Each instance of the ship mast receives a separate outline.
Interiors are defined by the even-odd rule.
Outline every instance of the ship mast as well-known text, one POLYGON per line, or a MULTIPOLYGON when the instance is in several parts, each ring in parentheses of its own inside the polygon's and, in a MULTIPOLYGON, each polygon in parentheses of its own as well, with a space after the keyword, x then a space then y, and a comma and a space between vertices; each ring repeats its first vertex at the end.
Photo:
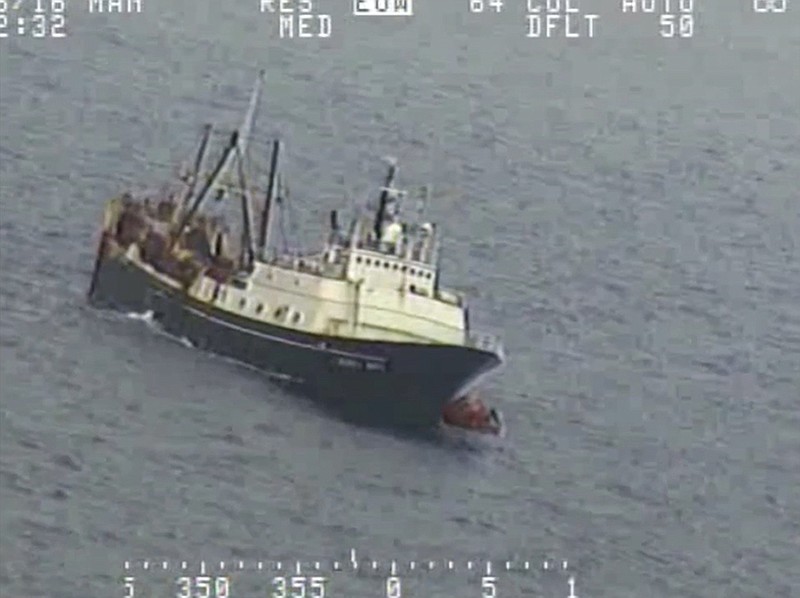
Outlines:
POLYGON ((382 234, 382 227, 385 216, 386 206, 393 181, 396 175, 397 167, 395 163, 391 163, 385 181, 380 197, 379 204, 375 219, 374 228, 375 237, 377 241, 380 241, 382 234))
POLYGON ((219 175, 229 158, 234 152, 237 146, 238 140, 238 131, 233 131, 230 141, 217 165, 209 178, 206 182, 190 208, 187 212, 183 214, 170 245, 171 248, 183 232, 188 223, 197 211, 209 190, 215 183, 219 175))
POLYGON ((244 172, 243 163, 243 157, 237 145, 237 159, 242 215, 242 243, 240 257, 240 269, 250 269, 254 261, 255 255, 252 238, 250 203, 244 172))
POLYGON ((278 160, 280 149, 280 141, 276 139, 273 143, 267 191, 263 210, 261 216, 257 249, 260 259, 266 259, 265 253, 268 248, 271 219, 271 214, 276 192, 276 179, 278 168, 278 160))
MULTIPOLYGON (((238 152, 241 156, 245 156, 254 125, 260 100, 261 91, 264 78, 265 71, 261 70, 258 75, 251 96, 246 114, 241 126, 239 129, 240 133, 238 144, 238 152)), ((225 162, 221 174, 220 180, 223 182, 218 191, 217 200, 223 199, 227 190, 227 186, 224 181, 230 180, 232 172, 234 156, 232 153, 225 162)))
POLYGON ((181 214, 185 211, 196 187, 197 182, 205 155, 212 128, 212 124, 206 124, 203 129, 203 134, 201 142, 195 161, 188 187, 182 199, 180 208, 181 214))

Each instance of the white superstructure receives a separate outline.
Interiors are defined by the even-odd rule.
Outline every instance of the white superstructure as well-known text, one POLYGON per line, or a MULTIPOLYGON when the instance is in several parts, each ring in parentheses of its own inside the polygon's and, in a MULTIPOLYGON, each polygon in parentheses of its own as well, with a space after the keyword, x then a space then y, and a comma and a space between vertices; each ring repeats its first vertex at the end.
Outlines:
MULTIPOLYGON (((220 284, 208 277, 201 277, 189 292, 197 298, 246 317, 322 335, 402 342, 442 343, 459 345, 471 343, 464 299, 457 293, 439 288, 437 260, 438 244, 436 227, 431 224, 414 225, 400 221, 396 213, 381 223, 366 216, 354 219, 346 235, 333 228, 323 250, 319 253, 301 256, 281 255, 265 260, 255 260, 250 271, 237 277, 229 284, 220 284), (379 238, 375 230, 382 230, 379 238)), ((401 195, 396 189, 383 189, 382 204, 386 205, 391 197, 401 195)))

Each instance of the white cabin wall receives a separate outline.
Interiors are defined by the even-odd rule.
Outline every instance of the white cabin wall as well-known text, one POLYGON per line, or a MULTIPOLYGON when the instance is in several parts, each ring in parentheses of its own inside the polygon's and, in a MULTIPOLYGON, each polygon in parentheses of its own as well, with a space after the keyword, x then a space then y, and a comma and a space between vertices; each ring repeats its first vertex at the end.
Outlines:
POLYGON ((435 272, 431 266, 410 262, 391 256, 387 256, 366 252, 358 252, 349 256, 347 275, 351 280, 364 280, 364 288, 387 289, 398 289, 403 288, 407 290, 412 286, 419 291, 430 296, 434 294, 434 282, 435 272))
POLYGON ((272 312, 279 307, 288 306, 304 314, 301 329, 319 333, 329 333, 329 319, 348 320, 352 309, 352 291, 346 281, 320 277, 312 274, 258 264, 251 279, 251 294, 256 295, 269 304, 272 312))
MULTIPOLYGON (((221 286, 214 304, 218 308, 256 320, 320 334, 335 334, 365 339, 401 341, 424 341, 460 344, 463 340, 463 315, 460 307, 409 292, 398 288, 369 286, 364 282, 331 279, 258 263, 246 289, 240 289, 230 284, 221 286), (358 328, 353 331, 353 318, 357 309, 358 328), (301 321, 293 321, 293 311, 302 314, 301 321), (280 317, 276 317, 276 309, 289 307, 280 317), (340 329, 333 328, 333 321, 338 321, 340 329), (355 294, 359 295, 356 308, 355 294)), ((200 300, 211 302, 216 284, 212 279, 204 277, 192 294, 200 300)))
POLYGON ((395 289, 366 289, 360 298, 359 321, 363 326, 378 329, 399 329, 418 339, 434 339, 439 342, 460 344, 464 341, 463 316, 461 309, 456 306, 443 303, 434 299, 395 289))

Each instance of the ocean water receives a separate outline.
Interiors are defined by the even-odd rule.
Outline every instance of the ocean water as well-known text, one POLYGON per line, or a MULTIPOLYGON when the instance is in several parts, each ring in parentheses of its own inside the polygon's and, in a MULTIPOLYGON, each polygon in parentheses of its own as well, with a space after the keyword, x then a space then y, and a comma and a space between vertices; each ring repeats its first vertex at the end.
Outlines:
POLYGON ((180 596, 183 575, 229 576, 229 596, 273 596, 275 576, 325 576, 326 596, 385 597, 389 563, 395 560, 405 597, 480 597, 488 559, 500 597, 566 598, 571 593, 586 597, 800 597, 800 194, 800 4, 781 14, 754 14, 750 2, 697 1, 692 39, 661 39, 657 16, 621 14, 616 2, 603 5, 594 39, 526 39, 523 2, 508 3, 502 13, 469 14, 466 2, 418 0, 413 18, 354 19, 342 4, 317 3, 334 17, 329 39, 278 39, 275 17, 259 15, 256 2, 158 1, 139 15, 88 15, 83 3, 68 3, 68 37, 59 40, 9 34, 0 47, 0 595, 19 597, 127 596, 123 577, 134 577, 135 596, 180 596), (510 426, 504 442, 486 446, 352 427, 281 391, 255 372, 185 347, 140 319, 94 311, 85 302, 103 201, 127 187, 156 186, 171 176, 175 162, 191 159, 204 121, 237 126, 258 68, 268 71, 258 130, 264 143, 277 133, 285 140, 296 230, 309 246, 319 239, 329 210, 370 194, 382 179, 381 155, 398 156, 402 182, 433 185, 438 192, 427 211, 447 232, 444 280, 473 294, 473 323, 503 333, 510 361, 486 388, 510 426))

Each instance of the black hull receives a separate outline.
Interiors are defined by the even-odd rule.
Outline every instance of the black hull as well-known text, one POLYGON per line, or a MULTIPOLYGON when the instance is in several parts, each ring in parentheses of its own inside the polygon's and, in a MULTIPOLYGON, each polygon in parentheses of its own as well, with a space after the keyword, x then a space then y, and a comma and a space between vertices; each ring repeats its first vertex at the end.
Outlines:
POLYGON ((176 337, 188 339, 194 346, 247 364, 270 373, 290 378, 304 395, 317 399, 347 418, 373 424, 421 428, 434 426, 440 422, 443 406, 500 365, 502 360, 494 353, 469 347, 353 340, 309 334, 251 320, 218 310, 190 298, 184 293, 167 285, 122 257, 109 257, 102 246, 90 288, 90 301, 96 306, 140 313, 152 311, 154 320, 167 332, 176 337))

